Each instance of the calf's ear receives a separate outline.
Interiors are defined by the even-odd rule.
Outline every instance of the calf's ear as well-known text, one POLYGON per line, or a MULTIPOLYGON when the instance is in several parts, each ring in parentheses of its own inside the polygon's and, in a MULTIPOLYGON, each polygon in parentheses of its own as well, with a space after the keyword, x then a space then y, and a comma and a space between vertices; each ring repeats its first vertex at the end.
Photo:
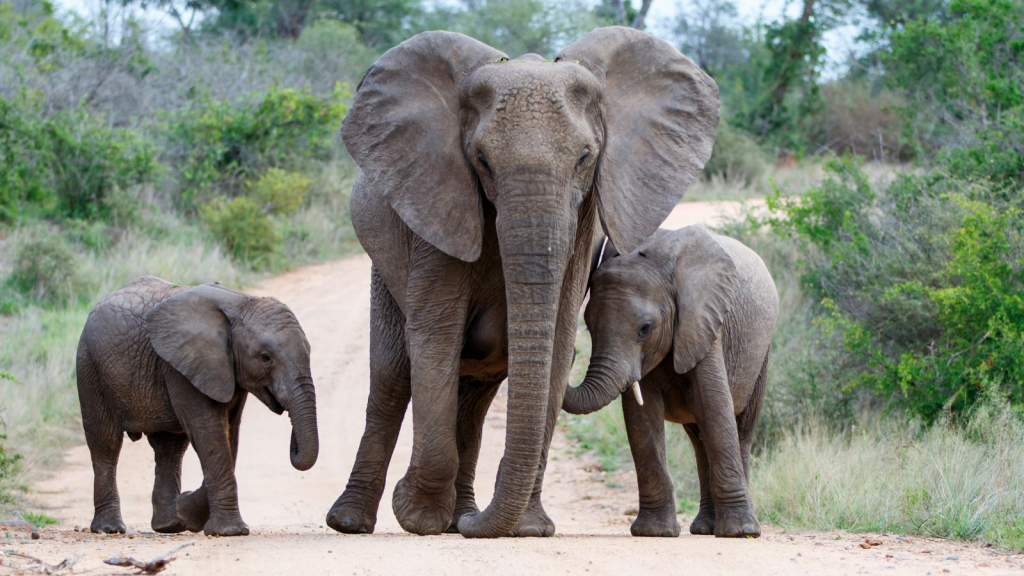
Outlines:
POLYGON ((243 294, 215 286, 206 285, 189 289, 165 300, 148 311, 145 315, 146 326, 152 346, 158 355, 184 376, 201 392, 215 401, 226 403, 232 399, 236 387, 230 343, 231 328, 228 313, 232 313, 249 297, 243 294))

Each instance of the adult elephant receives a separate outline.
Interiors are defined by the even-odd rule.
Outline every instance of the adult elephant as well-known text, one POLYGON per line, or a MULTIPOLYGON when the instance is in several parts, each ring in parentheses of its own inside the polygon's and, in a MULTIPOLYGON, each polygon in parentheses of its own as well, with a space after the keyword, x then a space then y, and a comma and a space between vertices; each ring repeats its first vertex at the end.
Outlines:
POLYGON ((547 453, 572 363, 577 314, 585 292, 598 216, 613 245, 629 252, 657 228, 710 155, 718 118, 718 87, 687 58, 657 37, 625 27, 597 29, 563 50, 552 63, 532 54, 515 59, 466 36, 444 32, 421 33, 384 54, 364 76, 341 132, 347 148, 362 169, 352 191, 351 212, 356 234, 373 261, 371 304, 371 386, 365 431, 347 487, 328 513, 327 524, 348 533, 372 532, 388 466, 410 396, 413 404, 414 448, 408 472, 394 489, 394 513, 405 531, 433 535, 455 526, 466 537, 551 536, 555 527, 541 506, 540 494, 547 453), (506 446, 490 507, 477 513, 472 487, 483 417, 499 385, 507 376, 509 385, 506 446))

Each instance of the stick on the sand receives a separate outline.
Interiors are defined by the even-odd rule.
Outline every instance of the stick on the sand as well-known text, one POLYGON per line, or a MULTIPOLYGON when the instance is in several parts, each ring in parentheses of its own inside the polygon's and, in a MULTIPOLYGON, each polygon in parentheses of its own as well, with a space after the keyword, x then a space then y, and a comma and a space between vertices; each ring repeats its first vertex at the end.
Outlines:
POLYGON ((195 543, 195 541, 190 541, 166 553, 147 562, 142 562, 133 558, 127 557, 113 557, 102 560, 109 565, 128 567, 134 567, 148 574, 155 574, 165 569, 169 563, 176 559, 168 557, 182 549, 195 543))
MULTIPOLYGON (((6 556, 15 556, 27 559, 35 563, 40 565, 40 572, 49 576, 59 576, 72 569, 73 566, 82 558, 82 554, 78 554, 73 561, 71 558, 66 558, 54 566, 32 556, 14 551, 6 552, 6 556)), ((7 564, 7 566, 15 569, 20 572, 21 568, 15 565, 7 564)))

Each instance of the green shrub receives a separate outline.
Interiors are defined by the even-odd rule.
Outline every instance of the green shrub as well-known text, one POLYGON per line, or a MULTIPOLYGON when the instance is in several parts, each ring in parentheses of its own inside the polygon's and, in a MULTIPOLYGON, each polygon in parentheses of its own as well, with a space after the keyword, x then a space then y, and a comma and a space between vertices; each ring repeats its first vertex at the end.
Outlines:
POLYGON ((0 218, 10 220, 24 209, 41 215, 89 219, 109 217, 112 206, 106 202, 107 197, 120 190, 155 182, 161 173, 153 145, 132 130, 113 127, 92 117, 84 107, 58 112, 48 119, 39 105, 39 98, 27 93, 22 101, 12 103, 0 97, 0 218))
POLYGON ((763 175, 767 166, 766 156, 758 144, 749 136, 723 121, 718 124, 716 135, 711 157, 705 165, 703 173, 705 180, 709 180, 715 176, 719 176, 730 183, 750 186, 763 175))
POLYGON ((201 207, 199 213, 201 218, 217 238, 224 242, 233 256, 255 267, 264 262, 268 256, 274 252, 280 236, 275 223, 265 209, 252 199, 247 197, 240 197, 229 201, 222 198, 217 198, 201 207))
POLYGON ((271 168, 255 182, 250 183, 250 196, 268 213, 287 215, 293 213, 301 207, 312 186, 312 179, 299 173, 289 172, 275 168, 271 168))
POLYGON ((984 185, 951 179, 942 174, 901 177, 887 187, 873 190, 853 158, 829 162, 830 176, 821 186, 799 198, 770 197, 767 203, 773 215, 765 220, 777 234, 796 239, 804 254, 804 287, 822 304, 817 321, 843 369, 836 376, 844 387, 868 389, 930 423, 948 408, 960 415, 978 401, 987 378, 1002 381, 1010 402, 1024 404, 1024 277, 1020 269, 1024 253, 1020 212, 999 202, 1000 195, 984 185))
POLYGON ((83 282, 78 269, 78 258, 59 234, 51 234, 41 239, 31 240, 23 244, 18 251, 9 281, 16 289, 29 298, 53 304, 64 304, 76 300, 83 287, 83 282))
POLYGON ((202 193, 210 187, 237 194, 244 182, 271 167, 295 165, 311 159, 327 159, 336 151, 337 134, 347 109, 345 101, 351 94, 339 84, 332 94, 320 98, 306 91, 287 88, 273 88, 263 95, 252 95, 234 103, 209 99, 202 100, 192 109, 177 114, 170 124, 170 138, 181 149, 176 164, 182 180, 180 202, 186 208, 194 206, 202 193))
POLYGON ((952 254, 938 274, 940 284, 929 286, 918 281, 894 282, 882 295, 883 301, 906 300, 925 308, 922 314, 934 321, 941 334, 925 348, 922 344, 908 346, 897 355, 880 347, 871 337, 871 327, 856 323, 836 312, 831 325, 841 329, 847 349, 866 358, 869 369, 854 380, 854 384, 868 386, 885 395, 898 398, 899 404, 930 420, 949 408, 960 412, 974 405, 982 394, 984 381, 994 380, 1007 383, 1005 398, 1016 405, 1024 405, 1024 275, 1020 270, 1024 249, 1020 235, 1019 210, 1000 211, 984 203, 955 198, 965 212, 959 227, 944 234, 952 254))
POLYGON ((1024 156, 1015 148, 1013 140, 1007 133, 999 130, 983 131, 978 134, 979 141, 971 145, 942 150, 938 154, 938 161, 951 176, 966 181, 990 181, 995 184, 1016 190, 1024 180, 1024 156))

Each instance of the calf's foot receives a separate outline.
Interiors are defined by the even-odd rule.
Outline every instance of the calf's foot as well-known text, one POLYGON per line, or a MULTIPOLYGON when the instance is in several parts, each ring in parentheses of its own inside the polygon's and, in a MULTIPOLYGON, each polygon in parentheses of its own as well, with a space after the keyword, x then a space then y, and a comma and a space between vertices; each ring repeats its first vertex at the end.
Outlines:
POLYGON ((213 515, 206 524, 203 530, 204 534, 210 536, 221 536, 226 537, 247 535, 250 533, 248 527, 237 514, 226 514, 222 516, 213 515))
POLYGON ((91 532, 96 533, 125 533, 126 527, 122 520, 119 509, 103 510, 96 513, 91 523, 90 528, 91 532))
POLYGON ((696 535, 711 535, 715 534, 715 529, 716 519, 714 509, 709 509, 701 508, 699 512, 690 525, 690 533, 696 535))
POLYGON ((207 495, 205 488, 201 488, 194 492, 183 492, 178 498, 176 504, 177 516, 181 523, 184 529, 193 532, 198 532, 203 531, 210 518, 210 510, 207 495))

